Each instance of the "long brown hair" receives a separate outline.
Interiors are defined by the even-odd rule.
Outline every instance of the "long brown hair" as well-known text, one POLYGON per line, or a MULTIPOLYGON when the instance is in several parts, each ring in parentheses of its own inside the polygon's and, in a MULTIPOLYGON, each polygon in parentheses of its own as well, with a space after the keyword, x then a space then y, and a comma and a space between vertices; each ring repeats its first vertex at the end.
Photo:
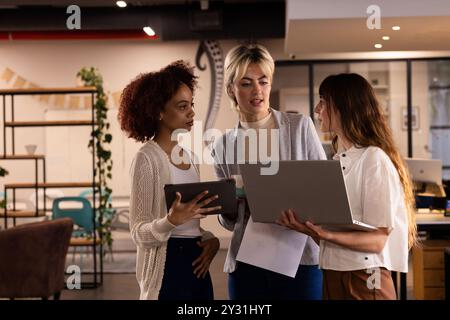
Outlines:
MULTIPOLYGON (((366 79, 357 74, 351 73, 340 74, 328 76, 321 84, 319 89, 319 93, 326 104, 337 110, 340 117, 342 130, 345 137, 356 145, 363 147, 375 146, 381 148, 388 156, 394 165, 399 175, 404 192, 406 206, 408 214, 408 243, 410 248, 417 242, 417 228, 415 220, 415 200, 413 192, 411 178, 404 162, 400 154, 395 145, 391 131, 387 123, 373 89, 366 79)), ((338 136, 334 134, 333 141, 333 148, 337 151, 338 136)), ((331 118, 331 111, 327 112, 331 118)))

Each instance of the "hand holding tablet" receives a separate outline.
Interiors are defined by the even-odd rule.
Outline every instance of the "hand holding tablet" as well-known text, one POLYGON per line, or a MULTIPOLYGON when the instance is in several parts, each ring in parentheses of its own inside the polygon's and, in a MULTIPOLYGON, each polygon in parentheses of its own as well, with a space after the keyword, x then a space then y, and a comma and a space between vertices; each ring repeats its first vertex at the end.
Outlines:
POLYGON ((222 209, 220 205, 212 207, 206 208, 204 207, 220 197, 218 195, 214 195, 205 199, 204 198, 210 193, 206 190, 197 195, 191 200, 186 202, 182 202, 182 197, 180 193, 176 191, 175 199, 172 204, 169 210, 168 216, 169 222, 176 226, 180 225, 188 221, 198 215, 202 215, 222 209))
POLYGON ((166 198, 166 202, 167 208, 171 208, 176 198, 176 194, 179 193, 181 197, 181 202, 185 203, 193 200, 202 205, 200 211, 196 214, 209 215, 214 214, 235 215, 237 212, 236 189, 235 181, 230 179, 231 180, 226 180, 207 182, 165 185, 164 189, 166 198), (216 195, 219 197, 213 199, 209 196, 214 196, 216 195), (203 192, 207 190, 208 194, 203 192), (216 208, 220 206, 220 209, 216 208))

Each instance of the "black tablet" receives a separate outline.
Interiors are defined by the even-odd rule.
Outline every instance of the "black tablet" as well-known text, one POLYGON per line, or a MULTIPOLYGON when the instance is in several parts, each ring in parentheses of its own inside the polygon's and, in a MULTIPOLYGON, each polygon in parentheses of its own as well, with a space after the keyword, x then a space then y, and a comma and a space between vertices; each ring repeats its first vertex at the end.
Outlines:
POLYGON ((237 205, 235 181, 231 179, 227 180, 194 183, 178 184, 169 184, 164 187, 167 209, 169 210, 176 197, 176 192, 180 193, 182 197, 181 202, 187 202, 191 200, 196 196, 206 190, 210 192, 204 197, 207 198, 217 194, 220 197, 208 204, 205 208, 217 206, 222 206, 222 209, 207 214, 211 215, 214 214, 221 214, 229 216, 235 216, 237 213, 237 205))

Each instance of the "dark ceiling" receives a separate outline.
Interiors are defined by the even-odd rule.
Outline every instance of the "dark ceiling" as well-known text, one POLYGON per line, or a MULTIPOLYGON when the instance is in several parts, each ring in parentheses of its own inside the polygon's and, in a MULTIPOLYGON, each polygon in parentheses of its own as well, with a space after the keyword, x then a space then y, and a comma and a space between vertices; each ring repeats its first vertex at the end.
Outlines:
MULTIPOLYGON (((55 0, 51 1, 47 0, 22 0, 10 1, 0 0, 0 8, 3 6, 43 6, 66 7, 73 4, 79 5, 81 7, 116 7, 116 0, 55 0)), ((150 6, 173 5, 178 5, 195 3, 199 3, 201 1, 199 0, 131 0, 125 1, 129 6, 150 6)), ((210 3, 216 2, 233 3, 250 3, 279 2, 285 2, 285 0, 213 0, 209 0, 210 3)))
POLYGON ((81 8, 81 31, 138 31, 148 24, 154 29, 161 40, 218 39, 246 39, 269 38, 283 38, 285 34, 285 2, 281 0, 240 0, 208 1, 208 10, 201 10, 200 1, 158 0, 127 1, 128 5, 125 9, 117 7, 115 1, 101 0, 90 1, 56 0, 52 1, 34 0, 21 0, 17 1, 0 1, 0 32, 37 32, 41 31, 76 32, 66 28, 66 21, 70 14, 66 13, 67 6, 75 3, 81 8))

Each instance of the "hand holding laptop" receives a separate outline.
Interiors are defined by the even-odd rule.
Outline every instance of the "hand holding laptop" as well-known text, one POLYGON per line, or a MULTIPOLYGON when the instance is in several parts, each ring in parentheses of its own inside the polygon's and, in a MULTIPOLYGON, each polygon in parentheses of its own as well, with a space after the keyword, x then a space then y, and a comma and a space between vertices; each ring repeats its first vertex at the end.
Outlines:
POLYGON ((308 221, 304 223, 300 222, 297 218, 294 211, 292 209, 288 209, 287 211, 282 211, 280 217, 276 221, 277 225, 278 224, 305 234, 313 238, 317 242, 321 239, 326 240, 330 240, 332 235, 329 231, 324 229, 320 226, 314 224, 308 221))
POLYGON ((296 211, 295 216, 302 221, 309 221, 317 225, 321 225, 329 229, 372 231, 378 229, 354 219, 348 197, 340 160, 284 160, 279 162, 279 170, 277 174, 271 175, 261 175, 261 164, 240 164, 240 170, 245 187, 246 196, 253 221, 265 223, 274 223, 279 217, 280 213, 288 208, 296 211))

